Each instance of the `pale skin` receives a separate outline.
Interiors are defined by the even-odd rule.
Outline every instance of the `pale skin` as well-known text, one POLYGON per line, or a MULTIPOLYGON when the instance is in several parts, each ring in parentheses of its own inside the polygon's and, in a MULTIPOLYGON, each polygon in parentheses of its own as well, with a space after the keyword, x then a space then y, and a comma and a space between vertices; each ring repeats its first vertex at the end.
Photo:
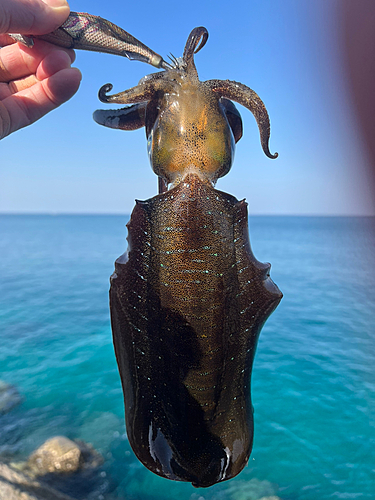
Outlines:
POLYGON ((60 26, 68 17, 70 10, 69 6, 65 0, 0 0, 0 48, 0 91, 0 140, 15 131, 33 123, 71 98, 79 88, 82 73, 76 68, 70 68, 76 56, 73 51, 57 47, 37 39, 33 48, 28 48, 13 41, 6 33, 14 33, 40 35, 48 33, 60 26))

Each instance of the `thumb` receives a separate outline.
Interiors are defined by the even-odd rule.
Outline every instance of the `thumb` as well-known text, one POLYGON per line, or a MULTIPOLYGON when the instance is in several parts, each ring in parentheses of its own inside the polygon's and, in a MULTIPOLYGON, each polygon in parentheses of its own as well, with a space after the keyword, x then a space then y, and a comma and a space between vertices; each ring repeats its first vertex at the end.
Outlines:
POLYGON ((68 17, 70 10, 69 6, 66 0, 0 0, 0 33, 18 33, 28 35, 40 35, 48 33, 59 27, 68 17))

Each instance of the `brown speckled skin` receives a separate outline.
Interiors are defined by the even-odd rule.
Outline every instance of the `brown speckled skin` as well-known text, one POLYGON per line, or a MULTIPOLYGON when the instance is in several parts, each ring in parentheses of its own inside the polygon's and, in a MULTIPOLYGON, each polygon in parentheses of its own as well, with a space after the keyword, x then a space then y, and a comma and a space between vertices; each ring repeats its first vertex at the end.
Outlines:
POLYGON ((196 486, 208 486, 237 475, 248 462, 253 440, 253 414, 250 392, 250 377, 258 336, 262 326, 281 299, 281 293, 269 277, 269 264, 262 264, 253 257, 248 238, 247 204, 204 183, 196 175, 190 174, 175 188, 144 202, 137 202, 129 225, 129 246, 128 261, 123 257, 117 261, 110 292, 114 344, 125 396, 126 425, 129 441, 138 458, 152 471, 164 477, 192 482, 196 486))

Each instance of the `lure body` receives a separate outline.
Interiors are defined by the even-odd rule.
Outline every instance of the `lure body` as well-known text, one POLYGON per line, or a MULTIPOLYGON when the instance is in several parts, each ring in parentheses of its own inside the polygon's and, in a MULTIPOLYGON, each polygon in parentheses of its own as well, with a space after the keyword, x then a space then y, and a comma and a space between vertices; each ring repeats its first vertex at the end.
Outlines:
POLYGON ((146 201, 137 203, 128 226, 128 252, 116 261, 110 289, 111 318, 115 350, 124 392, 126 424, 129 442, 140 461, 153 472, 166 478, 190 482, 196 487, 206 487, 236 476, 248 462, 253 440, 253 413, 250 390, 251 371, 259 333, 264 323, 283 296, 269 276, 270 265, 258 262, 252 253, 248 236, 247 204, 213 188, 217 178, 227 173, 231 166, 235 143, 242 135, 241 119, 230 98, 237 100, 252 110, 259 124, 263 148, 268 156, 273 157, 268 151, 269 119, 263 103, 251 89, 234 82, 214 80, 199 82, 192 55, 207 41, 207 30, 197 27, 190 35, 182 59, 167 71, 146 77, 134 88, 113 96, 106 95, 111 86, 104 86, 98 94, 103 102, 136 103, 121 110, 96 112, 93 117, 103 125, 128 130, 145 126, 151 163, 161 182, 160 194, 146 201))
POLYGON ((124 56, 132 60, 136 60, 148 63, 158 68, 168 68, 169 64, 164 61, 161 56, 150 49, 130 34, 118 26, 103 18, 86 13, 71 12, 67 19, 59 28, 52 32, 45 35, 29 36, 14 34, 9 35, 15 40, 31 48, 34 43, 34 38, 43 40, 58 46, 70 49, 78 49, 98 52, 102 52, 117 55, 124 56))

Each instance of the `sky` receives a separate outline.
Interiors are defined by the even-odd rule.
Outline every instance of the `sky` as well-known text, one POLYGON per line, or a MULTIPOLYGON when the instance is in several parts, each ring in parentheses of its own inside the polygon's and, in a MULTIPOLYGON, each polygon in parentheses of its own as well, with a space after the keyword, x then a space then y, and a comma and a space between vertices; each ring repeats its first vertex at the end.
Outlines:
MULTIPOLYGON (((185 3, 167 0, 137 2, 86 0, 70 0, 71 10, 99 15, 119 25, 165 58, 170 53, 181 57, 188 34, 195 26, 205 26, 209 32, 208 43, 195 57, 200 80, 227 79, 241 82, 256 91, 267 107, 271 122, 270 151, 279 153, 279 159, 270 160, 262 152, 256 123, 252 113, 238 105, 244 124, 244 136, 238 144, 231 172, 217 182, 217 188, 249 202, 249 214, 268 215, 375 215, 374 190, 367 175, 369 160, 356 120, 340 50, 341 38, 340 0, 282 0, 190 1, 185 3)), ((111 55, 77 51, 76 65, 83 72, 83 80, 79 91, 70 101, 35 124, 0 141, 0 213, 130 213, 136 199, 147 199, 157 194, 157 179, 149 164, 144 129, 128 132, 101 127, 92 120, 95 109, 116 107, 100 103, 96 94, 103 84, 110 82, 114 85, 113 93, 135 86, 143 76, 156 71, 150 65, 111 55)))

